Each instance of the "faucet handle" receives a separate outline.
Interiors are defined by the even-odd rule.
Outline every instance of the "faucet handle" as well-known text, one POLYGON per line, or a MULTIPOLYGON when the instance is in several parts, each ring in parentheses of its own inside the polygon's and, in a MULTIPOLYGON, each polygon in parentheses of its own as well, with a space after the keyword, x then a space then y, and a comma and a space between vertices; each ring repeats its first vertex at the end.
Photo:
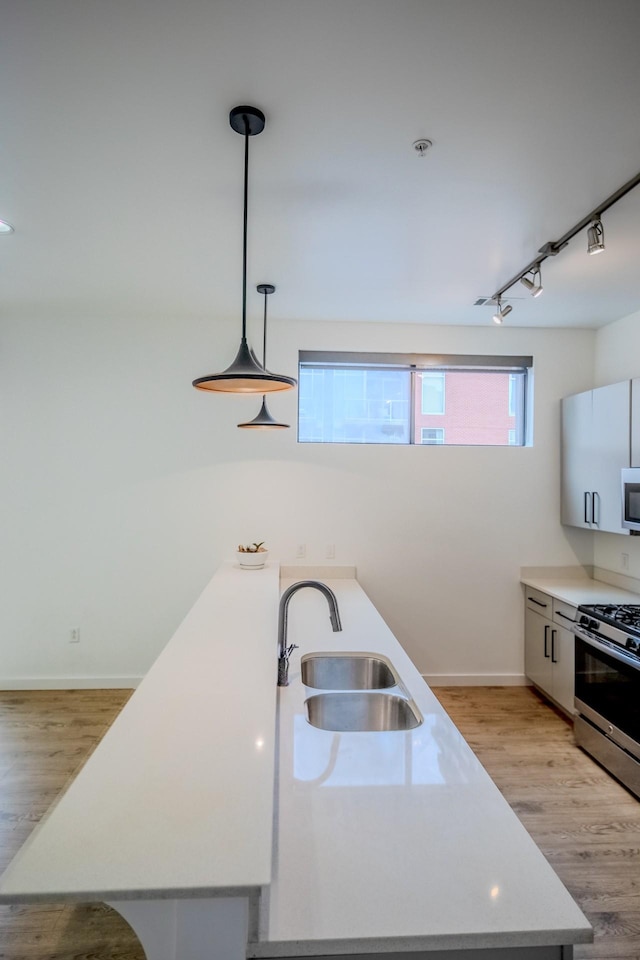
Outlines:
POLYGON ((298 645, 292 644, 285 648, 282 656, 278 660, 278 677, 277 682, 278 686, 287 686, 289 683, 288 675, 289 667, 289 662, 292 652, 296 649, 298 649, 298 645))

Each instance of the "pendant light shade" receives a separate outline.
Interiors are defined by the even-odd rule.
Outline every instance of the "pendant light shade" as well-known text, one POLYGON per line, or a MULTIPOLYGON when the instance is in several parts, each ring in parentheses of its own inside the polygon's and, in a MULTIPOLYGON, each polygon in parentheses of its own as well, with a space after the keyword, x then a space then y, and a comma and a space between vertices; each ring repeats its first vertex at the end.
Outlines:
MULTIPOLYGON (((242 429, 288 429, 290 425, 276 421, 269 412, 266 402, 266 396, 263 395, 261 409, 257 415, 253 420, 238 424, 238 427, 242 429)), ((263 340, 263 365, 266 365, 267 320, 267 297, 275 291, 275 286, 271 284, 261 284, 257 286, 258 292, 264 294, 263 340)))
POLYGON ((273 374, 260 364, 247 342, 246 329, 247 240, 248 200, 249 137, 259 135, 265 127, 265 115, 257 108, 249 106, 238 106, 231 110, 229 118, 230 125, 234 131, 244 136, 245 143, 244 158, 244 194, 242 328, 241 342, 236 357, 231 365, 220 373, 200 377, 191 382, 196 389, 214 392, 237 393, 263 393, 292 389, 298 383, 294 378, 283 375, 273 374))

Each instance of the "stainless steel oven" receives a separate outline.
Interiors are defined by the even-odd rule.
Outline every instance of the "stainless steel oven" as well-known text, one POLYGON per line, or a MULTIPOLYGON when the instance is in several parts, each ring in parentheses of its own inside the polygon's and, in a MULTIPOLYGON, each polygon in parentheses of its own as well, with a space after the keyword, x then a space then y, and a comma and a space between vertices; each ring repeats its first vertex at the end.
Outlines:
POLYGON ((576 742, 640 797, 640 607, 602 606, 597 607, 581 606, 578 612, 579 618, 573 629, 575 636, 575 705, 579 714, 574 725, 576 742), (630 621, 637 617, 638 627, 630 621))

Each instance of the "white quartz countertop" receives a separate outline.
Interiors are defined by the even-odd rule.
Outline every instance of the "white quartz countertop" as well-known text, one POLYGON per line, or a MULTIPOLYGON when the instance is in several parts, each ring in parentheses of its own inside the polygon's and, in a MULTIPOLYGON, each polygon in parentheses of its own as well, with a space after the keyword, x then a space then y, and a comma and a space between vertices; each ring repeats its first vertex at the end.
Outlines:
POLYGON ((93 900, 213 896, 268 884, 271 878, 276 711, 276 645, 279 566, 247 571, 227 564, 217 572, 132 697, 67 791, 25 844, 0 880, 0 903, 42 900, 93 900))
POLYGON ((304 590, 292 597, 289 614, 289 641, 301 645, 292 658, 289 687, 279 689, 278 801, 272 885, 262 896, 260 941, 249 944, 248 957, 277 957, 330 954, 566 944, 592 940, 592 928, 355 580, 328 580, 339 601, 343 632, 332 633, 325 599, 316 591, 304 590), (300 656, 313 651, 350 651, 380 653, 391 661, 425 722, 411 732, 337 733, 311 727, 305 717, 304 698, 318 692, 301 685, 300 656))
POLYGON ((538 590, 552 597, 575 605, 605 603, 631 603, 640 604, 640 595, 598 580, 587 578, 562 579, 552 576, 522 577, 521 582, 525 585, 538 590))

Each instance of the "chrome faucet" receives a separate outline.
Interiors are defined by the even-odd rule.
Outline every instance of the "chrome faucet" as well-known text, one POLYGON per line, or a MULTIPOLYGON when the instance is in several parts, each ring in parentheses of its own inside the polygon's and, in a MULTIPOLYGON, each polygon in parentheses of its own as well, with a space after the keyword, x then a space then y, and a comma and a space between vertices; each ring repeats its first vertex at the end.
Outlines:
POLYGON ((334 633, 342 630, 337 600, 332 590, 322 582, 313 580, 305 580, 294 583, 283 592, 280 600, 279 609, 278 636, 278 686, 286 686, 289 682, 288 678, 289 660, 293 650, 299 646, 295 644, 287 645, 288 605, 293 595, 301 589, 307 587, 319 590, 325 597, 329 605, 330 619, 334 633))

